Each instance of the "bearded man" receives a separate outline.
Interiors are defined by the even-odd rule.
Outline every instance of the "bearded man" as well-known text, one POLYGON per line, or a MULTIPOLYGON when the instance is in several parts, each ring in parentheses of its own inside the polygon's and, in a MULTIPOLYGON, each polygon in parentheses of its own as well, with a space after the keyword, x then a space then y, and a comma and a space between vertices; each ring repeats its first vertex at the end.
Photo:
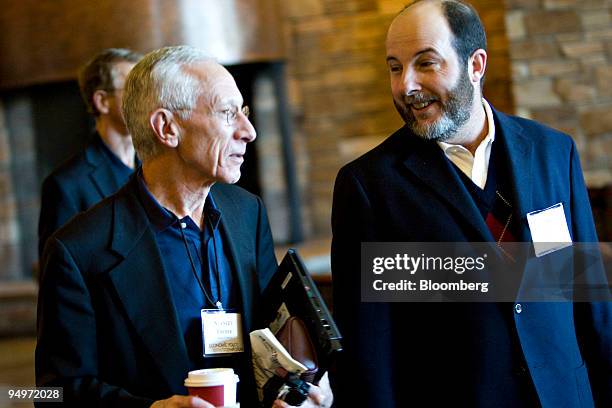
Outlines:
POLYGON ((566 226, 573 242, 597 242, 597 237, 576 147, 570 137, 535 122, 499 113, 481 95, 487 60, 486 37, 480 18, 471 6, 455 0, 423 0, 410 3, 392 22, 386 38, 387 62, 394 104, 406 124, 377 147, 341 169, 336 179, 332 216, 332 265, 335 317, 343 337, 344 353, 331 380, 337 406, 400 407, 579 407, 612 406, 612 339, 610 302, 467 303, 370 303, 360 300, 360 254, 362 242, 532 242, 534 234, 526 215, 562 204, 557 220, 566 226))

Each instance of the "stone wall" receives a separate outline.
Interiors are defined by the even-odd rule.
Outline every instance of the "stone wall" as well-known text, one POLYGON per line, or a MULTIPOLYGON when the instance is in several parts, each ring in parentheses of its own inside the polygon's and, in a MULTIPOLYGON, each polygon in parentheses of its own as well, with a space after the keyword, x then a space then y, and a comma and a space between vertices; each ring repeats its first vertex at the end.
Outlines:
POLYGON ((13 280, 17 278, 21 275, 22 265, 20 253, 19 236, 19 229, 17 211, 17 201, 14 189, 11 168, 11 153, 9 135, 2 103, 0 100, 0 281, 13 280))
MULTIPOLYGON (((337 172, 342 165, 373 147, 403 124, 393 106, 389 88, 384 45, 387 28, 393 18, 406 4, 407 0, 304 0, 285 2, 288 27, 289 70, 290 76, 289 88, 299 136, 305 140, 305 153, 309 157, 307 178, 309 187, 304 197, 304 206, 310 207, 313 235, 329 235, 333 185, 337 172)), ((489 45, 489 64, 485 87, 485 96, 500 110, 513 111, 507 38, 505 30, 505 11, 501 0, 479 0, 472 2, 480 13, 487 30, 489 45)))
POLYGON ((33 112, 30 98, 23 92, 12 92, 4 95, 0 102, 0 191, 0 244, 0 281, 30 279, 32 274, 37 257, 37 228, 40 204, 39 199, 40 184, 36 174, 36 150, 35 146, 33 112))
POLYGON ((612 85, 612 1, 605 0, 506 0, 507 6, 506 19, 509 39, 514 93, 517 113, 545 123, 572 135, 578 145, 587 182, 593 188, 612 183, 612 85))

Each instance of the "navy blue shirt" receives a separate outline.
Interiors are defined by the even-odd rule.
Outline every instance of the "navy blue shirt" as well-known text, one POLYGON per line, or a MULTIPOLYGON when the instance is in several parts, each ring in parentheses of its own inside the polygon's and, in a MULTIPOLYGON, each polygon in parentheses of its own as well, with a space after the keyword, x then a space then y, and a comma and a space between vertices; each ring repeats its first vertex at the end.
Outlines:
POLYGON ((220 232, 221 211, 217 207, 210 192, 204 206, 204 227, 202 231, 189 216, 180 219, 170 211, 160 205, 148 190, 142 176, 142 172, 138 170, 138 195, 153 227, 170 287, 173 300, 179 322, 193 369, 220 365, 233 366, 227 359, 220 357, 203 358, 203 352, 201 318, 201 309, 217 309, 216 303, 220 301, 225 309, 239 312, 240 306, 234 280, 234 274, 228 257, 227 246, 220 232), (213 362, 204 360, 216 360, 213 362))
MULTIPOLYGON (((96 132, 95 136, 94 143, 97 143, 101 148, 104 153, 110 168, 112 175, 117 187, 118 188, 124 185, 128 180, 132 174, 134 170, 123 163, 110 149, 96 132)), ((138 168, 141 162, 135 157, 135 167, 138 168)))

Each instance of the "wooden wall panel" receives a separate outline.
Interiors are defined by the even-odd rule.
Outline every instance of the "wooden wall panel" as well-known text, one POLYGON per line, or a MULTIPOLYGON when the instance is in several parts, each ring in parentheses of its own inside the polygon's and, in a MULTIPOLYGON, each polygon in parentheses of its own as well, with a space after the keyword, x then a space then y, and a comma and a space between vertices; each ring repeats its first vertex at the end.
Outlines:
POLYGON ((283 59, 285 55, 278 0, 135 0, 125 1, 99 0, 93 1, 71 0, 3 0, 3 10, 0 14, 0 88, 8 88, 75 78, 76 68, 101 49, 111 47, 127 47, 144 52, 166 45, 189 44, 205 49, 225 64, 267 61, 283 59))

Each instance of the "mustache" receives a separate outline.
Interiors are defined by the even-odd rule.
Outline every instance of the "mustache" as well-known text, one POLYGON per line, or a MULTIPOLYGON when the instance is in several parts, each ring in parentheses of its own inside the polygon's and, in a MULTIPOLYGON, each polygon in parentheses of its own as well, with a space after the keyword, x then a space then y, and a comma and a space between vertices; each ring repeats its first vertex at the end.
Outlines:
POLYGON ((415 91, 403 96, 401 101, 406 105, 416 104, 421 103, 430 102, 439 100, 439 98, 433 95, 422 92, 415 91))

